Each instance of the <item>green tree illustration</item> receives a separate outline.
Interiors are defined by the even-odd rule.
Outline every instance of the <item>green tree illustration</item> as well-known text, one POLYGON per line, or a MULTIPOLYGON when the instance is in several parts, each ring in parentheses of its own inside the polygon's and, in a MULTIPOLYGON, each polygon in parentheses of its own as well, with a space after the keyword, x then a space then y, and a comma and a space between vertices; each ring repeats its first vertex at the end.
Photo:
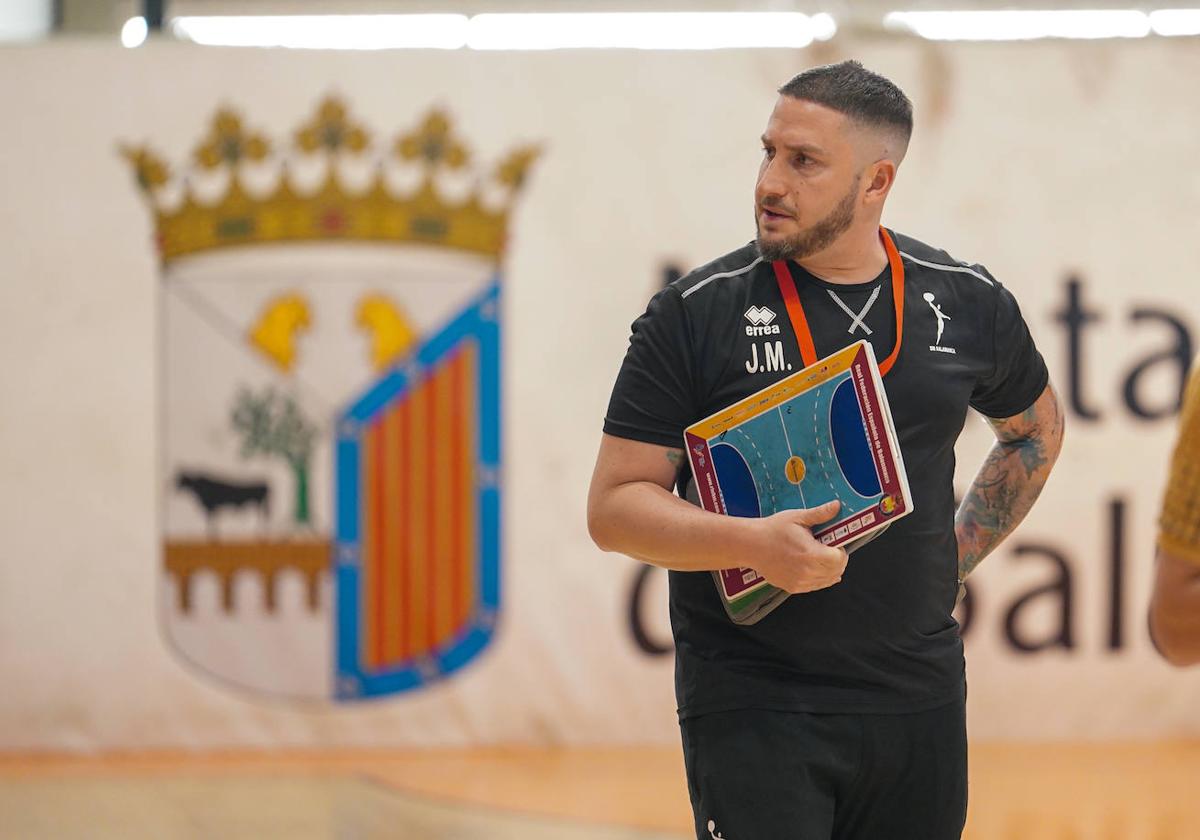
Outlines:
POLYGON ((243 437, 241 457, 248 458, 258 455, 282 458, 290 466, 295 482, 295 503, 293 516, 296 526, 307 527, 311 525, 309 498, 309 479, 310 461, 317 433, 317 427, 306 419, 292 395, 281 393, 270 385, 257 393, 243 387, 237 395, 231 417, 233 426, 243 437))

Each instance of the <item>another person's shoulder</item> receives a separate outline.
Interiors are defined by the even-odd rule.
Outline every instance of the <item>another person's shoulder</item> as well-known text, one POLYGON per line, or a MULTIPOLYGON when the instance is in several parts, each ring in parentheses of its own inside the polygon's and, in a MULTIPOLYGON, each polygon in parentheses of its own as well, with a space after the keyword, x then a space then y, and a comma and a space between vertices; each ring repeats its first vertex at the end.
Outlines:
MULTIPOLYGON (((1200 420, 1200 355, 1193 360, 1183 399, 1183 414, 1190 419, 1195 415, 1200 420)), ((1200 434, 1200 424, 1198 424, 1197 433, 1200 434)))
POLYGON ((680 298, 692 305, 710 302, 713 298, 720 298, 750 282, 756 271, 767 265, 752 242, 721 256, 689 272, 675 281, 668 287, 678 293, 680 298))
POLYGON ((1195 473, 1198 486, 1200 486, 1200 356, 1193 360, 1191 369, 1182 397, 1178 430, 1178 440, 1174 458, 1175 462, 1186 462, 1186 466, 1195 473))

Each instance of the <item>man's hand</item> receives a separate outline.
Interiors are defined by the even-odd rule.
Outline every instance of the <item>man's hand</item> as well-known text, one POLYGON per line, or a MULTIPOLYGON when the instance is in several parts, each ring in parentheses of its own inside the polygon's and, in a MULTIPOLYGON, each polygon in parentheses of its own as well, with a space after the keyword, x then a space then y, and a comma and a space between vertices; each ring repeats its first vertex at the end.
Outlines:
POLYGON ((848 559, 845 549, 823 545, 812 536, 811 528, 831 519, 840 508, 840 502, 833 501, 814 508, 783 511, 756 521, 760 526, 762 547, 754 552, 760 556, 744 558, 743 565, 753 568, 772 585, 791 594, 809 592, 830 587, 841 581, 848 559))

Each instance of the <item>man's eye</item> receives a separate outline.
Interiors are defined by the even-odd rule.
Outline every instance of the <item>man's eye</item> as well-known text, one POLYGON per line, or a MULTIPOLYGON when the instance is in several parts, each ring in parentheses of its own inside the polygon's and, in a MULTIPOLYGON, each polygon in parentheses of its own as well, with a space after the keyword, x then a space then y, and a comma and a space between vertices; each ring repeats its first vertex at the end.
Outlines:
POLYGON ((774 150, 768 147, 763 147, 762 151, 765 157, 769 158, 773 156, 774 150))
POLYGON ((795 165, 799 167, 804 166, 811 162, 807 156, 803 155, 797 155, 794 159, 795 165))

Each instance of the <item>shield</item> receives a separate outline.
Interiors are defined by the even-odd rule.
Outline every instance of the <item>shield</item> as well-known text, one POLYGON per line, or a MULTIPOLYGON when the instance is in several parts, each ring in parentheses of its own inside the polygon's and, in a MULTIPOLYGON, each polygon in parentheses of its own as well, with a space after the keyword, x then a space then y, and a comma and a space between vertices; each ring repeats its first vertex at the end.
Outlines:
MULTIPOLYGON (((170 648, 207 676, 259 694, 284 698, 346 700, 408 691, 458 671, 488 647, 500 609, 501 254, 508 205, 489 205, 478 191, 454 201, 445 198, 437 179, 467 160, 444 115, 433 113, 416 131, 395 141, 393 160, 359 160, 371 145, 337 100, 326 100, 314 121, 296 133, 298 148, 284 170, 264 139, 247 131, 230 111, 219 113, 197 159, 229 176, 223 192, 205 200, 191 185, 171 204, 167 168, 146 150, 126 151, 154 205, 162 267, 161 324, 161 458, 163 565, 160 612, 170 648), (398 190, 384 163, 416 166, 415 189, 398 190)), ((496 181, 514 196, 533 153, 524 150, 499 165, 496 181)))

